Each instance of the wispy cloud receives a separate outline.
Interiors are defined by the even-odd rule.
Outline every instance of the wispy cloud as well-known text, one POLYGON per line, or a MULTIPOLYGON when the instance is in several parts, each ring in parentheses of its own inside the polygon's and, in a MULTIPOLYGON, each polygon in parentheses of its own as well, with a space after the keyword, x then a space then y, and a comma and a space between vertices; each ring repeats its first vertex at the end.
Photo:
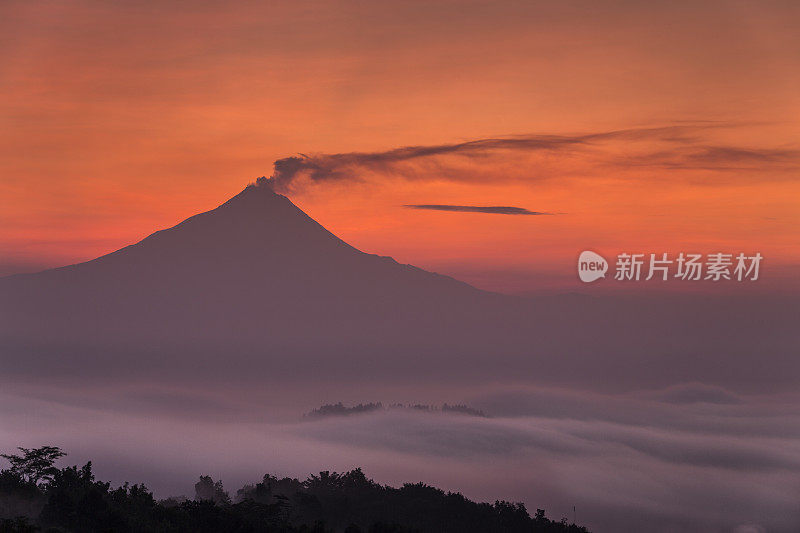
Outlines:
POLYGON ((504 206, 476 206, 458 205, 436 204, 407 204, 402 207, 413 209, 453 212, 482 213, 510 215, 550 215, 553 213, 531 211, 522 207, 504 206))
POLYGON ((632 167, 652 167, 676 170, 688 170, 697 169, 719 171, 755 170, 765 168, 791 170, 800 168, 800 150, 777 148, 749 148, 733 146, 720 146, 714 145, 688 144, 680 149, 666 150, 656 150, 649 152, 637 154, 627 158, 624 162, 632 167))

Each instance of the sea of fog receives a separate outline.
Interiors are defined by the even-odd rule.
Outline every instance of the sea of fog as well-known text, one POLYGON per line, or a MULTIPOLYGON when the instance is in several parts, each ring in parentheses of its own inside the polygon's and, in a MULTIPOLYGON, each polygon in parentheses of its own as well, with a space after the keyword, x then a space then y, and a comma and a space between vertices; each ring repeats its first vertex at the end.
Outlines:
POLYGON ((464 390, 438 388, 432 397, 424 390, 374 389, 314 387, 306 392, 276 390, 238 398, 201 391, 179 390, 144 384, 77 390, 73 384, 35 388, 7 385, 0 396, 0 449, 7 453, 18 446, 58 445, 69 453, 59 464, 81 464, 92 459, 97 477, 115 484, 143 482, 160 498, 175 495, 193 496, 193 485, 202 473, 221 480, 233 497, 240 486, 258 481, 265 473, 302 478, 323 470, 343 471, 358 467, 377 482, 395 485, 420 481, 482 501, 507 500, 524 502, 531 513, 543 507, 550 518, 574 520, 596 532, 650 531, 791 532, 800 522, 800 396, 788 394, 747 396, 696 382, 660 390, 646 390, 613 395, 547 388, 496 385, 464 390), (324 401, 414 403, 421 401, 463 403, 484 411, 488 417, 386 408, 364 414, 310 419, 301 415, 324 401))

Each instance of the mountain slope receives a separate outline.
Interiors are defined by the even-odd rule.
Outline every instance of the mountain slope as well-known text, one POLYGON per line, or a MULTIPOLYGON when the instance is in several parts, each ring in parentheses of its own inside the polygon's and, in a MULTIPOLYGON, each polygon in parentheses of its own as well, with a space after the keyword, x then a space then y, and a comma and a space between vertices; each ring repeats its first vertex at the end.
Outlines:
POLYGON ((163 284, 164 280, 181 285, 196 284, 196 290, 215 290, 214 281, 224 281, 223 286, 247 284, 254 289, 265 287, 294 294, 315 289, 333 293, 343 290, 365 290, 364 294, 351 294, 355 297, 369 295, 375 283, 390 281, 399 285, 402 290, 434 290, 474 292, 469 286, 445 276, 436 275, 408 265, 400 265, 388 258, 363 253, 337 238, 291 203, 287 198, 264 187, 248 186, 245 190, 214 210, 194 216, 169 229, 156 232, 138 243, 88 262, 29 275, 12 276, 1 281, 3 288, 18 284, 29 288, 46 281, 73 284, 86 283, 111 286, 123 283, 163 284))
POLYGON ((214 210, 191 217, 171 228, 154 233, 138 243, 88 262, 33 274, 0 278, 0 337, 5 355, 12 354, 19 360, 49 362, 63 354, 91 365, 99 364, 121 351, 137 359, 148 353, 159 353, 159 361, 184 361, 190 354, 201 358, 203 352, 235 351, 265 358, 271 353, 320 353, 321 346, 351 345, 357 339, 358 351, 397 338, 423 337, 432 320, 448 314, 447 309, 472 309, 497 297, 450 278, 398 263, 391 258, 363 253, 333 235, 285 198, 264 187, 250 186, 214 210))

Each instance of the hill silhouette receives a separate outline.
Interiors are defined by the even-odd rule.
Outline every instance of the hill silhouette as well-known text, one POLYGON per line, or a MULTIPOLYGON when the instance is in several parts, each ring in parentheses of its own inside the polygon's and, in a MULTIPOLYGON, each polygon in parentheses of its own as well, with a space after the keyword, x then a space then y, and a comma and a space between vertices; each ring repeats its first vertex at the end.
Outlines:
POLYGON ((379 484, 366 477, 360 468, 344 473, 324 471, 303 481, 294 478, 265 475, 260 482, 240 488, 232 500, 221 482, 203 474, 195 485, 195 498, 172 497, 158 502, 144 484, 125 484, 117 488, 95 479, 91 463, 59 469, 53 466, 55 459, 64 454, 55 446, 21 450, 23 454, 2 455, 12 462, 11 468, 0 470, 0 531, 11 533, 32 533, 36 531, 68 531, 77 533, 103 531, 128 532, 221 532, 408 533, 416 532, 461 533, 586 533, 585 527, 549 520, 540 508, 532 518, 523 504, 497 500, 494 504, 472 502, 459 493, 446 492, 422 483, 407 483, 399 488, 379 484))

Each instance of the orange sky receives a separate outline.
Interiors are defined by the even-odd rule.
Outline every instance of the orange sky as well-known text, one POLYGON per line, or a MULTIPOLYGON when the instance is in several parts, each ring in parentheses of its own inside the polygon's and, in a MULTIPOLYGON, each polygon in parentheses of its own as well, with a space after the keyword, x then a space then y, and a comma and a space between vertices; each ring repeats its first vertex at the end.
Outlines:
POLYGON ((347 169, 361 179, 309 184, 289 196, 310 215, 359 248, 453 275, 489 289, 524 291, 574 282, 574 261, 580 251, 762 251, 776 279, 797 278, 793 270, 800 262, 800 186, 796 177, 800 166, 800 6, 792 2, 613 2, 535 3, 523 2, 177 2, 171 3, 3 2, 0 15, 0 274, 77 262, 110 252, 197 212, 215 207, 257 176, 272 174, 272 161, 291 155, 383 151, 402 146, 444 144, 483 138, 525 135, 584 135, 620 130, 640 132, 626 137, 593 141, 577 149, 537 151, 496 150, 474 157, 451 155, 417 160, 389 169, 347 169), (517 216, 408 210, 402 204, 508 205, 561 214, 550 216, 517 216), (641 133, 655 127, 672 127, 657 135, 641 133))

